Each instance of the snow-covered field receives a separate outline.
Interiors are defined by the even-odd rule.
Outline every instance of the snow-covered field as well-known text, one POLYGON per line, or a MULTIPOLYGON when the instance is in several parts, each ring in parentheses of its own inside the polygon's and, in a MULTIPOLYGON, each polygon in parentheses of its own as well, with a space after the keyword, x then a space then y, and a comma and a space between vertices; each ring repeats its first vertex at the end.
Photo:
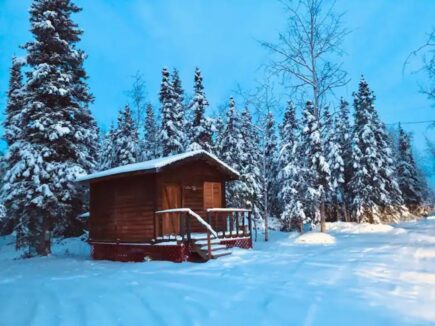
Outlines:
POLYGON ((10 237, 0 238, 0 325, 229 325, 233 324, 254 325, 433 325, 435 321, 435 220, 424 220, 376 230, 348 224, 329 225, 330 233, 335 240, 328 244, 297 243, 297 234, 272 232, 270 243, 256 242, 254 250, 235 250, 233 255, 203 264, 193 263, 176 264, 167 262, 123 263, 90 260, 88 247, 77 239, 55 245, 55 253, 52 257, 21 260, 15 260, 10 237))

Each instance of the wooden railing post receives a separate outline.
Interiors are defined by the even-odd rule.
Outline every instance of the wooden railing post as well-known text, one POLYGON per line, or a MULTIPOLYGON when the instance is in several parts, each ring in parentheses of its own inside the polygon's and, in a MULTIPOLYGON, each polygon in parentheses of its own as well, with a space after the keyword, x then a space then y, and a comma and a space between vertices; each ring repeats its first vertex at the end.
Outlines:
POLYGON ((187 236, 189 243, 191 240, 191 236, 190 221, 190 214, 186 214, 187 215, 186 224, 187 232, 187 236))
POLYGON ((211 226, 212 226, 211 223, 211 216, 210 212, 207 211, 207 223, 211 226))
POLYGON ((237 211, 235 212, 236 224, 236 237, 240 236, 239 235, 239 212, 237 211))
POLYGON ((248 217, 249 233, 251 241, 252 244, 252 226, 251 211, 248 211, 248 217))
POLYGON ((209 230, 207 228, 207 238, 208 254, 208 259, 211 259, 211 234, 209 230))
POLYGON ((246 236, 246 225, 245 220, 246 216, 246 212, 242 212, 242 222, 243 236, 246 236))
POLYGON ((227 221, 228 221, 228 217, 226 213, 225 213, 224 217, 225 216, 224 224, 226 225, 224 225, 223 234, 223 238, 227 237, 226 236, 226 232, 228 224, 227 221))
POLYGON ((158 214, 154 213, 154 239, 157 239, 158 233, 158 214))
POLYGON ((185 225, 185 212, 181 212, 183 213, 180 213, 180 231, 182 238, 183 243, 185 239, 186 228, 185 225))

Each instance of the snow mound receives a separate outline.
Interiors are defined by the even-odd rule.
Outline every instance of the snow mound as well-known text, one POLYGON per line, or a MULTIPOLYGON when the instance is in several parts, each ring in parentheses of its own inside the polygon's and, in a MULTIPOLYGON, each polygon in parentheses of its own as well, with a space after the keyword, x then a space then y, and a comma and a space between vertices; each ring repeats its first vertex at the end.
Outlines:
POLYGON ((364 233, 390 233, 388 232, 402 233, 406 232, 405 230, 400 228, 396 228, 390 225, 383 224, 379 224, 361 223, 362 224, 347 222, 335 222, 333 223, 327 223, 327 229, 330 231, 342 233, 351 233, 355 234, 364 233))
POLYGON ((435 215, 430 216, 426 217, 427 220, 435 220, 435 215))
POLYGON ((310 232, 302 235, 296 238, 294 242, 300 244, 335 244, 336 242, 336 238, 328 234, 319 232, 310 232))
POLYGON ((75 237, 73 238, 67 238, 59 240, 55 240, 52 246, 52 254, 59 256, 75 256, 80 257, 89 258, 91 254, 91 250, 90 246, 83 238, 79 237, 75 237))

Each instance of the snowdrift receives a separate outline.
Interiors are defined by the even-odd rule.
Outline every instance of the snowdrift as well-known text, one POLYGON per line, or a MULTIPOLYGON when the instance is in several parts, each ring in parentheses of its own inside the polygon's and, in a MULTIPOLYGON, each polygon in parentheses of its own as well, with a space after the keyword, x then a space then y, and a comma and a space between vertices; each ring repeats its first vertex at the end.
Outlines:
POLYGON ((296 238, 294 242, 298 244, 321 244, 325 245, 330 244, 335 244, 336 242, 336 238, 328 234, 319 232, 310 232, 302 235, 296 238))
POLYGON ((407 232, 401 228, 396 228, 390 225, 384 224, 378 224, 360 223, 362 224, 347 222, 334 222, 332 223, 326 223, 327 230, 329 231, 341 233, 350 233, 354 234, 367 233, 387 233, 391 232, 398 233, 402 233, 407 232))

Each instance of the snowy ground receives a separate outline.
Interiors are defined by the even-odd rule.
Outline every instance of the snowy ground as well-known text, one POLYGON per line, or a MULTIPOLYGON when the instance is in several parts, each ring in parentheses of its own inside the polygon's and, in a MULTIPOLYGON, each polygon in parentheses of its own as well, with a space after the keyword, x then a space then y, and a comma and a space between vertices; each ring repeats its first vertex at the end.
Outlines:
POLYGON ((87 246, 77 240, 71 240, 64 246, 57 244, 53 257, 22 260, 14 260, 10 236, 0 238, 0 325, 9 325, 227 325, 231 324, 290 325, 433 325, 435 321, 435 220, 403 223, 383 232, 356 230, 353 225, 329 226, 336 243, 319 245, 295 243, 296 235, 277 232, 272 233, 270 243, 257 242, 254 250, 235 250, 233 255, 203 264, 158 262, 138 263, 121 263, 89 260, 87 246))

